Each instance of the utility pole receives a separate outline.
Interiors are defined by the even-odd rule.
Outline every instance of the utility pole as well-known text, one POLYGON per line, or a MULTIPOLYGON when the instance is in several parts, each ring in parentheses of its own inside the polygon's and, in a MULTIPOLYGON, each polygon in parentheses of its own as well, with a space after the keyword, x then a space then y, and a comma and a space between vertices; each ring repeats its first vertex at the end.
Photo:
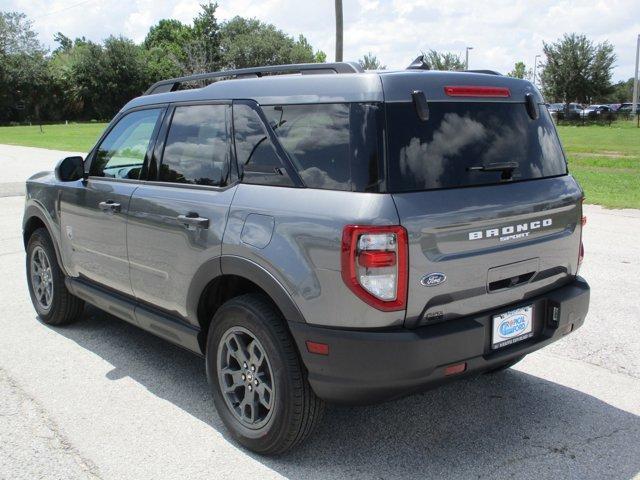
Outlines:
POLYGON ((639 80, 639 74, 640 52, 640 33, 637 39, 636 60, 635 64, 634 81, 633 95, 632 104, 632 115, 635 115, 639 112, 637 112, 639 80))
POLYGON ((465 60, 465 69, 468 70, 469 68, 469 51, 473 49, 475 47, 468 46, 466 47, 465 60))
POLYGON ((336 28, 336 46, 335 61, 339 62, 343 61, 343 15, 342 0, 335 0, 335 6, 336 28))
POLYGON ((533 81, 533 84, 536 85, 537 74, 538 58, 540 58, 542 56, 539 54, 535 56, 534 61, 533 81))

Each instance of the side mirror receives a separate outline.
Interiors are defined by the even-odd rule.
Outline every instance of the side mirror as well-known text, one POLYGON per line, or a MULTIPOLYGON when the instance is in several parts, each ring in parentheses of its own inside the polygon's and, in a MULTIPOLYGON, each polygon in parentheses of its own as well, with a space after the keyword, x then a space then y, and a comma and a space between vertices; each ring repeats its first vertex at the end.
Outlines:
POLYGON ((84 165, 84 159, 80 156, 71 156, 63 159, 55 166, 55 173, 56 177, 59 181, 66 182, 74 181, 85 178, 84 165))

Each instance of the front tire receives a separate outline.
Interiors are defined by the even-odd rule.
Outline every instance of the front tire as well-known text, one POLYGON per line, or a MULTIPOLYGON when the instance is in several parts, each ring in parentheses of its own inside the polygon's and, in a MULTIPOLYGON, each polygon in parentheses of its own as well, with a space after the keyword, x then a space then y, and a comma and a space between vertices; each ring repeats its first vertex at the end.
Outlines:
POLYGON ((28 288, 33 305, 39 317, 45 324, 57 326, 68 324, 77 320, 81 315, 84 306, 84 302, 70 293, 67 289, 65 283, 65 277, 58 263, 52 241, 46 229, 40 227, 31 236, 27 245, 26 266, 28 288))
POLYGON ((275 307, 263 295, 247 294, 232 299, 221 306, 214 316, 207 340, 206 359, 208 376, 212 386, 214 402, 220 417, 232 436, 242 445, 257 453, 269 455, 280 454, 296 446, 309 436, 321 419, 324 409, 324 402, 316 397, 306 378, 306 373, 284 320, 275 307))

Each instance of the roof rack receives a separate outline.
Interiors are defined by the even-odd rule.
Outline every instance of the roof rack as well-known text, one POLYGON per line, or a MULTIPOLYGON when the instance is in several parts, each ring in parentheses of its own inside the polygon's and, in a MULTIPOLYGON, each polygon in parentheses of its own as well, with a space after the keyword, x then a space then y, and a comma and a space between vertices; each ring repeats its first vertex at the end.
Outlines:
POLYGON ((180 84, 187 82, 212 79, 222 77, 234 77, 238 78, 255 77, 261 77, 267 74, 296 73, 305 74, 320 74, 331 73, 335 74, 356 73, 362 73, 363 69, 356 62, 337 62, 333 63, 314 63, 296 64, 264 66, 198 74, 187 76, 163 80, 154 83, 143 95, 146 95, 176 91, 180 84))
POLYGON ((496 71, 492 70, 485 70, 481 69, 479 70, 464 70, 464 72, 471 73, 479 73, 493 75, 502 76, 502 74, 496 71))

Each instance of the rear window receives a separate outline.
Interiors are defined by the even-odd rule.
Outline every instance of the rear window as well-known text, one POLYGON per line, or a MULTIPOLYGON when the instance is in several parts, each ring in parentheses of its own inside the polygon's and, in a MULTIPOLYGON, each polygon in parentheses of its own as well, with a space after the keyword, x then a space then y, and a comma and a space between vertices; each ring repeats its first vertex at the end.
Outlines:
POLYGON ((376 104, 344 103, 330 104, 282 105, 262 106, 262 108, 274 132, 306 186, 310 188, 355 191, 379 191, 383 179, 380 152, 381 141, 378 126, 379 118, 382 113, 381 107, 376 104))
POLYGON ((542 178, 566 174, 566 161, 556 133, 546 108, 539 106, 539 118, 533 121, 528 114, 524 103, 462 102, 429 102, 429 120, 420 122, 412 103, 391 103, 387 105, 389 173, 389 190, 398 192, 447 188, 500 183, 502 172, 470 170, 470 167, 480 167, 498 163, 516 162, 518 166, 512 171, 512 181, 542 178))

